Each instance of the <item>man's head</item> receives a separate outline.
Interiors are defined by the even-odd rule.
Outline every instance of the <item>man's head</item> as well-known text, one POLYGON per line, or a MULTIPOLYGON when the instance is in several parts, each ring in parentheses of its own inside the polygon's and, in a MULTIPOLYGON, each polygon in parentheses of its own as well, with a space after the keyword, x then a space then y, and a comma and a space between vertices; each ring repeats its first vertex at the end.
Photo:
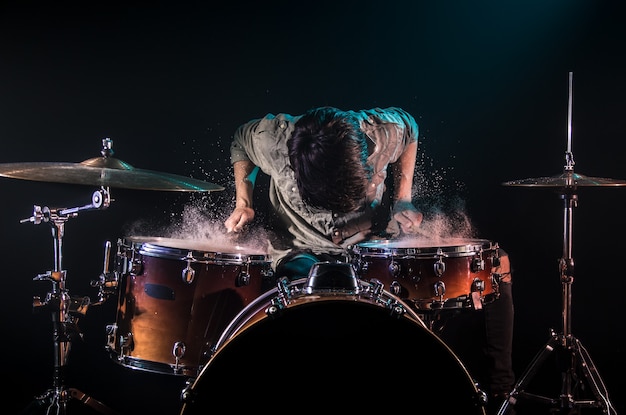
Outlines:
POLYGON ((301 197, 307 203, 313 206, 339 212, 350 212, 360 207, 365 197, 369 170, 366 165, 367 157, 367 144, 365 135, 361 130, 358 120, 349 113, 330 107, 310 109, 297 121, 291 137, 287 142, 290 161, 301 197))

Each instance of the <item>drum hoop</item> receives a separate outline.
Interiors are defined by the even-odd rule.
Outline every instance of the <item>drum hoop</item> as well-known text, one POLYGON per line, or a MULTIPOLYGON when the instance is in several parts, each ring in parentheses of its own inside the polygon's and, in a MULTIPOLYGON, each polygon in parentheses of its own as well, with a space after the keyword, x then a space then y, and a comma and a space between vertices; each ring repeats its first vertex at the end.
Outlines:
MULTIPOLYGON (((290 282, 289 287, 295 290, 294 296, 286 307, 289 308, 306 303, 298 300, 316 297, 324 297, 324 300, 336 300, 340 297, 349 297, 351 301, 368 303, 382 308, 383 306, 372 299, 373 295, 379 298, 391 299, 404 308, 404 316, 414 321, 423 328, 428 329, 426 324, 421 317, 408 303, 384 289, 377 294, 349 294, 341 291, 335 292, 328 292, 324 290, 317 290, 312 293, 308 293, 303 290, 307 283, 308 278, 302 278, 290 282)), ((216 343, 212 354, 216 353, 240 332, 247 329, 250 324, 254 325, 257 321, 253 319, 257 314, 272 305, 272 300, 278 297, 278 287, 267 291, 258 297, 240 311, 231 321, 227 326, 216 343)), ((360 285, 373 285, 366 281, 362 280, 358 280, 360 285)), ((258 319, 263 320, 270 317, 264 312, 258 319)))
POLYGON ((398 257, 431 257, 441 252, 444 256, 453 257, 471 256, 477 253, 494 249, 496 245, 491 241, 484 239, 468 239, 466 243, 462 243, 455 245, 440 245, 434 244, 430 246, 408 247, 397 247, 393 246, 398 241, 383 240, 385 241, 371 241, 360 243, 355 246, 355 250, 359 255, 375 257, 385 257, 389 256, 398 257), (367 246, 373 243, 377 243, 377 246, 367 246))
POLYGON ((202 251, 197 249, 167 246, 158 242, 164 238, 152 237, 142 239, 138 237, 132 237, 128 240, 132 242, 124 245, 137 250, 139 254, 146 256, 177 260, 188 261, 195 263, 212 264, 230 263, 243 264, 269 264, 272 262, 267 255, 259 253, 244 253, 213 251, 202 251))
MULTIPOLYGON (((228 333, 234 323, 242 318, 253 305, 258 305, 253 313, 248 315, 249 318, 242 320, 236 330, 225 338, 221 338, 217 343, 219 347, 214 351, 196 378, 191 379, 183 392, 187 397, 183 399, 184 404, 181 415, 189 414, 188 409, 192 410, 190 414, 203 413, 195 411, 193 406, 198 404, 192 397, 200 394, 203 383, 207 378, 211 379, 210 372, 214 367, 214 363, 221 364, 220 358, 226 353, 227 358, 233 355, 229 355, 231 342, 237 341, 240 334, 246 334, 247 331, 258 328, 257 323, 264 323, 273 318, 265 313, 258 319, 253 319, 261 309, 258 304, 278 291, 278 287, 265 293, 239 313, 227 328, 222 336, 228 333)), ((449 358, 453 360, 457 367, 463 374, 471 389, 472 396, 477 396, 482 393, 465 365, 455 353, 452 348, 433 332, 428 327, 416 312, 407 306, 406 311, 403 315, 409 321, 415 323, 416 329, 420 328, 422 334, 429 336, 428 340, 445 352, 449 358)), ((379 293, 390 299, 397 299, 400 304, 406 306, 406 303, 391 293, 383 290, 379 293)), ((303 278, 289 283, 289 287, 303 285, 308 278, 303 278)), ((366 304, 383 309, 377 301, 367 301, 366 304)), ((316 303, 301 302, 289 303, 296 307, 316 303)), ((302 291, 301 295, 296 297, 296 300, 313 296, 302 291)), ((486 413, 481 406, 477 406, 477 410, 483 415, 486 413)), ((356 295, 357 299, 365 299, 368 297, 356 295)), ((354 302, 351 297, 350 301, 343 301, 347 304, 354 302)), ((213 379, 219 382, 219 377, 213 377, 213 379)), ((361 282, 367 284, 367 281, 359 280, 361 282)), ((234 343, 236 347, 240 345, 234 343)))

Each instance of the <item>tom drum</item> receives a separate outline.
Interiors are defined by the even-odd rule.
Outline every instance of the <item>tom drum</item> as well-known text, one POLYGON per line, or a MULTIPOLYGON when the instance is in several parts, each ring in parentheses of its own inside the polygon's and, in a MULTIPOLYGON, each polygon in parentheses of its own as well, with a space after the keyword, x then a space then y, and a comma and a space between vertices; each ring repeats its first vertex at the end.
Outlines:
POLYGON ((129 368, 152 372, 196 377, 209 357, 218 339, 230 321, 251 302, 269 288, 272 275, 270 261, 263 251, 255 248, 224 243, 217 246, 204 241, 155 237, 132 237, 118 241, 116 264, 120 277, 120 288, 117 310, 116 322, 107 326, 107 346, 113 359, 120 364, 129 368))
POLYGON ((498 281, 491 271, 499 262, 498 245, 484 239, 474 239, 454 238, 438 240, 405 238, 397 240, 376 240, 360 243, 353 247, 353 261, 360 277, 364 279, 376 279, 382 282, 387 290, 410 303, 419 310, 457 309, 470 308, 479 309, 486 303, 493 301, 498 298, 498 281))

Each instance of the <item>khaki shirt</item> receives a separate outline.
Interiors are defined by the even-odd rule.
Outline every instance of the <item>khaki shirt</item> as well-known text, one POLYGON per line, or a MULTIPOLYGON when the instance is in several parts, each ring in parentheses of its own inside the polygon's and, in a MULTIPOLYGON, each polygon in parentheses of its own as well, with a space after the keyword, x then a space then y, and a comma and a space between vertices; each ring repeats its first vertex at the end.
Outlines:
POLYGON ((418 125, 412 116, 401 109, 392 107, 384 109, 377 108, 369 110, 349 111, 360 120, 361 130, 369 137, 367 163, 372 166, 372 174, 363 208, 351 213, 339 213, 311 207, 304 203, 299 194, 293 171, 290 167, 287 146, 287 141, 290 137, 296 122, 301 116, 294 116, 287 114, 268 114, 260 119, 253 120, 239 127, 235 132, 231 146, 231 163, 248 159, 270 177, 269 190, 269 200, 279 216, 285 221, 289 243, 287 247, 275 247, 270 244, 270 253, 274 264, 293 248, 310 250, 315 253, 344 254, 348 247, 369 237, 372 224, 371 218, 381 203, 386 190, 385 182, 388 165, 397 161, 407 145, 418 140, 418 125))

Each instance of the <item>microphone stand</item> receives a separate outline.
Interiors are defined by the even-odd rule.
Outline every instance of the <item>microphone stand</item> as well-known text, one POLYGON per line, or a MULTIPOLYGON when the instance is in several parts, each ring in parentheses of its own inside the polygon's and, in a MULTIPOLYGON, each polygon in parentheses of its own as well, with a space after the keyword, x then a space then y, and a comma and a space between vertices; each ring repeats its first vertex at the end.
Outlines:
POLYGON ((67 413, 67 405, 70 399, 76 399, 103 414, 110 415, 116 415, 117 413, 79 390, 65 386, 65 369, 71 347, 72 338, 80 334, 77 325, 77 315, 85 315, 91 302, 89 297, 72 298, 66 288, 66 272, 62 267, 62 242, 64 234, 65 221, 77 216, 80 211, 96 209, 103 209, 109 206, 111 198, 107 189, 102 189, 93 193, 91 203, 85 206, 65 209, 52 209, 35 205, 33 216, 20 222, 31 222, 35 224, 48 223, 51 227, 54 243, 54 269, 38 276, 33 279, 39 281, 47 280, 51 282, 52 288, 43 302, 39 296, 34 296, 33 305, 35 309, 45 309, 51 312, 54 353, 53 386, 42 395, 36 397, 33 404, 40 407, 47 404, 46 414, 52 414, 63 415, 67 413))

